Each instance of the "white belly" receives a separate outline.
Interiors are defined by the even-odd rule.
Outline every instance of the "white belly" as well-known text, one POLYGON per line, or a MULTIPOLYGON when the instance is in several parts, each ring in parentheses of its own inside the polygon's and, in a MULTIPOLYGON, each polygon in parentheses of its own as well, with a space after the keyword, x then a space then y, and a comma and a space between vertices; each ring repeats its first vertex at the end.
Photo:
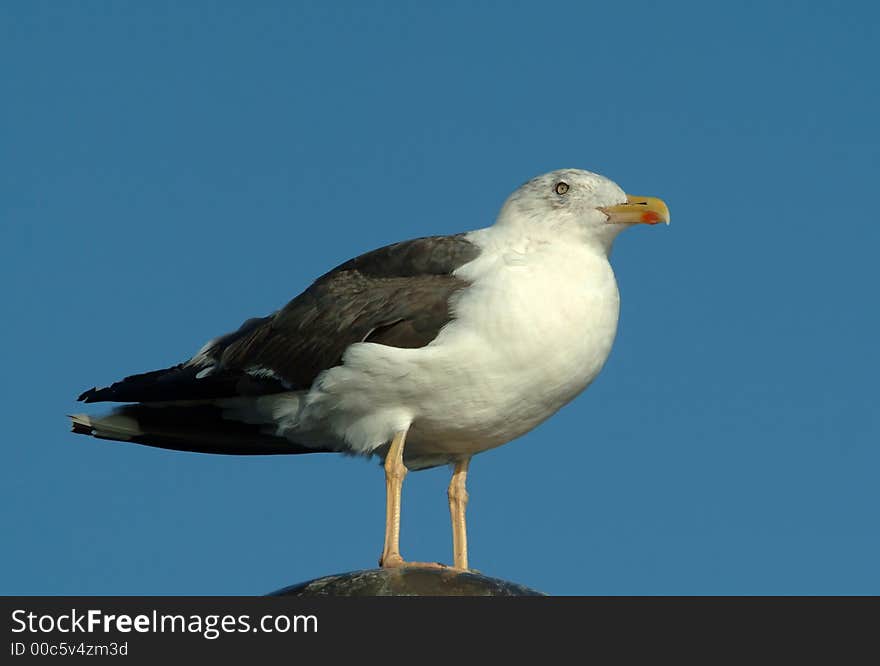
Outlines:
POLYGON ((302 442, 303 437, 326 443, 333 438, 346 448, 365 454, 387 443, 396 431, 409 428, 405 452, 408 459, 454 457, 483 451, 507 442, 534 428, 585 389, 600 371, 611 350, 617 326, 620 299, 609 261, 586 250, 564 247, 561 251, 475 269, 471 286, 462 293, 454 308, 456 317, 429 346, 419 349, 398 349, 370 343, 353 345, 345 355, 344 364, 325 373, 302 402, 286 436, 302 442))

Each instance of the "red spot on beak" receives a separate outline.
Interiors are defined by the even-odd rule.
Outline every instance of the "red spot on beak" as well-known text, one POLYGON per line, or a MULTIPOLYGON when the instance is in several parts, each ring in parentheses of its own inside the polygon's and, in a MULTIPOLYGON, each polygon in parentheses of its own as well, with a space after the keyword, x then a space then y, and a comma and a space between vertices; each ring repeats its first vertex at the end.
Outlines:
POLYGON ((641 216, 641 221, 648 224, 655 224, 659 222, 660 218, 659 214, 653 211, 646 211, 641 216))

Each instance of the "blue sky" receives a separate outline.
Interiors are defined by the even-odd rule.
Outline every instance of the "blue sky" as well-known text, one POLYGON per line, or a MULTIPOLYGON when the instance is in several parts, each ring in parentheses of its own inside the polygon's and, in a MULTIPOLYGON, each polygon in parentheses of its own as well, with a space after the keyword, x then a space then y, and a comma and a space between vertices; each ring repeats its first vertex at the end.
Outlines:
MULTIPOLYGON (((14 2, 0 7, 0 140, 0 271, 4 308, 0 340, 3 355, 0 592, 22 594, 259 594, 320 575, 374 566, 382 544, 384 483, 378 464, 333 456, 231 458, 175 453, 69 435, 66 419, 80 390, 186 359, 207 339, 280 306, 326 269, 356 254, 396 240, 488 226, 508 192, 534 175, 564 166, 603 172, 630 192, 664 197, 673 212, 671 227, 633 229, 618 240, 613 258, 622 294, 621 328, 611 357, 597 383, 555 417, 518 441, 473 459, 469 484, 471 563, 481 571, 557 594, 880 594, 878 514, 878 214, 880 85, 876 73, 880 10, 869 2, 562 3, 376 3, 14 2)), ((402 548, 407 558, 450 561, 451 545, 445 490, 449 471, 445 468, 409 475, 404 490, 402 548)))

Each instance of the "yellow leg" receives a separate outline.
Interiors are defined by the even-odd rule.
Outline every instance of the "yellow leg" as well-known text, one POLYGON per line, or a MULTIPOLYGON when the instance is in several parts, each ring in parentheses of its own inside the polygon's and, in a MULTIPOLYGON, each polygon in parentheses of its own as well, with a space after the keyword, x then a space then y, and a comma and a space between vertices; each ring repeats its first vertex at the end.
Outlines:
POLYGON ((379 561, 380 566, 384 568, 411 567, 419 567, 442 568, 442 564, 422 562, 407 562, 401 556, 399 546, 401 507, 401 496, 403 481, 408 471, 403 462, 403 451, 405 443, 406 431, 396 433, 392 441, 384 465, 386 481, 386 517, 385 538, 382 556, 379 561))
POLYGON ((385 537, 383 552, 378 564, 385 568, 402 566, 404 562, 399 549, 399 543, 402 483, 408 471, 403 462, 403 454, 406 432, 399 432, 394 437, 386 457, 384 465, 386 482, 386 514, 385 537))
POLYGON ((466 488, 466 480, 470 457, 457 462, 448 488, 448 495, 453 535, 454 567, 457 569, 468 570, 468 563, 466 521, 465 514, 468 501, 468 494, 466 488))

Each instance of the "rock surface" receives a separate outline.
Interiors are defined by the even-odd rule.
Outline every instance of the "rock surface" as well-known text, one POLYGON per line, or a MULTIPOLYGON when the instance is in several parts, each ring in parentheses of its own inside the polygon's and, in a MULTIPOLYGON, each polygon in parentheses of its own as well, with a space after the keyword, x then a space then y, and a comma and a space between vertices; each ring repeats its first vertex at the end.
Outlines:
POLYGON ((512 582, 485 576, 475 572, 464 572, 447 569, 414 568, 363 570, 328 576, 293 585, 274 592, 270 596, 320 597, 326 596, 544 596, 540 592, 512 582))

